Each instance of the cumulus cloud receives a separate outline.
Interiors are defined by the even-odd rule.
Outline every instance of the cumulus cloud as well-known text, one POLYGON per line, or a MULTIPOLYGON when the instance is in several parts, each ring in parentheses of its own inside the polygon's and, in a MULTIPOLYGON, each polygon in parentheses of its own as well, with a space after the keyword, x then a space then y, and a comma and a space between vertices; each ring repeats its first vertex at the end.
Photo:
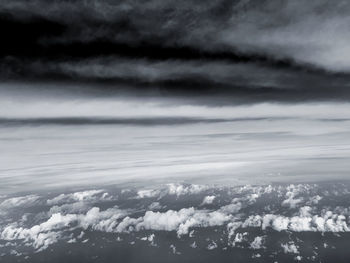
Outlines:
POLYGON ((304 206, 300 208, 299 211, 300 216, 305 217, 311 216, 312 208, 309 206, 304 206))
MULTIPOLYGON (((247 240, 248 233, 246 232, 240 233, 236 233, 234 236, 234 232, 231 227, 231 231, 228 236, 229 240, 228 244, 233 247, 235 247, 239 245, 240 243, 248 241, 247 240)), ((228 228, 230 228, 229 226, 228 228)))
POLYGON ((212 250, 217 248, 218 247, 216 242, 212 241, 207 247, 208 250, 212 250))
POLYGON ((158 210, 162 208, 162 205, 158 202, 155 202, 151 203, 148 207, 148 209, 153 210, 158 210))
POLYGON ((144 237, 140 239, 143 241, 149 241, 151 246, 156 246, 155 241, 154 243, 155 234, 152 234, 147 237, 144 237))
POLYGON ((319 203, 320 200, 322 200, 322 197, 319 195, 314 195, 316 196, 312 196, 307 203, 308 205, 311 204, 315 205, 319 203))
MULTIPOLYGON (((146 230, 167 231, 176 231, 178 236, 189 234, 190 228, 203 227, 221 226, 232 219, 232 214, 236 213, 241 209, 242 205, 238 200, 233 200, 232 204, 226 205, 221 207, 217 210, 212 211, 208 210, 198 210, 193 207, 177 210, 170 210, 163 212, 146 211, 143 216, 135 218, 128 216, 129 211, 125 210, 121 210, 116 207, 101 211, 98 207, 89 208, 85 202, 93 200, 102 196, 103 190, 94 190, 60 195, 52 199, 48 200, 48 204, 60 204, 64 201, 68 202, 67 204, 55 205, 47 213, 50 217, 45 221, 39 224, 27 228, 14 223, 4 227, 1 233, 1 239, 9 241, 16 240, 22 240, 39 251, 45 249, 50 245, 57 242, 60 238, 64 238, 65 231, 80 228, 85 230, 88 229, 96 231, 111 232, 118 233, 125 232, 146 230), (79 202, 69 203, 73 201, 79 202)), ((208 188, 195 185, 191 186, 171 185, 167 191, 172 195, 177 196, 192 193, 198 193, 208 188)), ((142 198, 149 195, 149 192, 141 192, 142 198)), ((69 236, 68 240, 72 240, 73 236, 69 236)), ((159 202, 153 206, 159 207, 159 202)), ((153 236, 149 240, 152 244, 153 236)), ((75 238, 80 239, 80 235, 75 238)))
POLYGON ((161 198, 165 196, 166 195, 170 195, 170 196, 174 195, 178 197, 185 195, 195 195, 200 193, 208 189, 209 189, 209 187, 205 185, 187 184, 175 183, 171 183, 173 184, 168 184, 164 187, 159 189, 146 189, 138 190, 137 193, 137 199, 150 198, 161 198))
POLYGON ((265 247, 263 247, 264 237, 260 236, 257 236, 257 238, 256 236, 250 245, 250 248, 255 249, 260 249, 265 247))
POLYGON ((26 195, 28 196, 15 197, 7 199, 0 203, 0 210, 4 210, 17 207, 23 207, 32 206, 39 203, 38 202, 38 201, 40 197, 37 195, 26 195))
POLYGON ((287 191, 285 195, 286 199, 282 202, 282 206, 288 206, 291 208, 296 208, 298 204, 299 204, 304 200, 301 198, 296 198, 296 194, 297 196, 299 193, 299 189, 293 185, 289 185, 287 191))
POLYGON ((157 190, 154 190, 150 189, 148 190, 139 190, 137 193, 137 198, 153 198, 159 195, 161 193, 157 190))
POLYGON ((255 254, 254 255, 253 253, 252 258, 260 258, 261 256, 261 254, 257 253, 255 254))
POLYGON ((176 245, 171 244, 170 247, 172 253, 175 254, 180 254, 182 253, 178 252, 175 246, 176 245))
POLYGON ((197 210, 192 207, 190 208, 184 208, 178 211, 170 210, 163 212, 159 212, 147 211, 143 217, 136 218, 132 218, 126 217, 118 226, 117 230, 121 232, 126 231, 134 230, 139 231, 144 229, 147 230, 170 231, 176 231, 179 236, 184 235, 189 233, 189 229, 194 227, 198 227, 219 226, 230 220, 231 216, 217 211, 209 212, 205 210, 197 210))
POLYGON ((168 194, 170 195, 174 195, 178 196, 190 194, 197 194, 202 192, 208 189, 209 187, 204 185, 200 185, 192 184, 188 185, 180 184, 168 184, 168 194))
POLYGON ((213 194, 212 196, 208 196, 204 197, 204 198, 201 205, 212 204, 214 201, 215 197, 213 194))
MULTIPOLYGON (((66 199, 67 203, 53 206, 33 217, 29 217, 16 223, 7 221, 0 225, 0 241, 29 245, 36 251, 42 251, 60 240, 64 240, 68 242, 89 242, 82 239, 86 232, 94 231, 126 235, 147 242, 152 246, 156 246, 155 231, 167 231, 176 233, 179 238, 179 242, 188 239, 181 236, 187 235, 191 242, 191 248, 202 244, 194 242, 201 234, 204 228, 213 228, 216 233, 220 233, 220 239, 208 239, 204 247, 210 250, 227 242, 228 246, 257 250, 264 249, 268 246, 269 232, 276 231, 275 235, 296 235, 300 232, 317 232, 321 235, 326 232, 338 233, 350 232, 348 222, 350 213, 348 208, 341 206, 333 207, 321 207, 317 204, 303 205, 297 211, 283 205, 280 199, 291 193, 308 201, 307 196, 311 193, 311 197, 318 196, 331 201, 336 194, 329 192, 323 196, 323 188, 312 185, 303 184, 301 185, 277 186, 248 186, 232 188, 203 188, 196 186, 191 188, 188 184, 177 188, 167 198, 173 198, 174 205, 172 202, 166 204, 169 209, 164 211, 163 198, 152 203, 146 199, 148 192, 139 200, 127 197, 128 202, 132 202, 139 205, 121 209, 115 206, 108 208, 104 202, 100 208, 86 201, 96 199, 101 201, 104 191, 94 192, 77 192, 78 194, 66 194, 56 199, 51 199, 53 204, 59 203, 66 199), (214 194, 216 200, 214 209, 205 209, 200 205, 175 209, 181 201, 178 197, 178 193, 186 195, 193 192, 205 197, 203 190, 214 194), (271 206, 269 213, 256 206, 256 202, 266 202, 267 199, 271 206), (200 234, 194 236, 194 230, 200 234), (233 199, 227 204, 229 197, 233 199), (139 206, 143 201, 146 205, 139 206)), ((283 243, 281 248, 289 254, 296 254, 297 245, 293 243, 283 243)), ((169 187, 159 188, 156 196, 169 192, 169 187)), ((342 187, 337 187, 339 191, 342 192, 342 187)), ((21 209, 21 205, 16 208, 21 209)))
POLYGON ((271 228, 277 231, 286 231, 286 230, 298 232, 306 231, 317 232, 348 232, 349 228, 346 222, 346 217, 342 215, 333 214, 330 210, 322 216, 316 215, 311 216, 310 214, 300 216, 296 216, 288 217, 280 215, 268 214, 261 216, 257 215, 251 216, 247 219, 246 219, 242 225, 244 227, 260 227, 264 230, 267 228, 271 228))
POLYGON ((101 194, 102 193, 103 193, 103 190, 87 190, 89 191, 84 191, 67 194, 61 194, 57 196, 52 199, 47 200, 47 204, 50 205, 54 205, 63 204, 69 202, 79 202, 92 201, 96 201, 100 199, 106 198, 108 194, 107 193, 101 194))
POLYGON ((193 248, 197 248, 197 245, 195 241, 191 244, 190 243, 190 247, 193 248))
POLYGON ((299 254, 298 248, 295 244, 294 242, 288 242, 290 243, 281 244, 281 246, 283 249, 284 253, 288 253, 299 254))
POLYGON ((63 236, 65 230, 70 229, 81 228, 86 229, 90 228, 99 231, 112 232, 116 225, 117 225, 118 219, 125 216, 126 212, 113 207, 101 212, 99 208, 95 207, 89 210, 86 214, 68 214, 64 215, 60 213, 53 214, 47 221, 29 228, 20 227, 16 223, 6 226, 1 233, 1 239, 9 241, 16 240, 24 240, 26 244, 32 246, 39 251, 46 249, 50 245, 57 242, 59 238, 63 236))
POLYGON ((81 213, 85 212, 91 208, 86 202, 76 202, 72 203, 68 203, 60 205, 56 205, 52 206, 48 212, 49 215, 60 213, 62 214, 75 213, 81 213))

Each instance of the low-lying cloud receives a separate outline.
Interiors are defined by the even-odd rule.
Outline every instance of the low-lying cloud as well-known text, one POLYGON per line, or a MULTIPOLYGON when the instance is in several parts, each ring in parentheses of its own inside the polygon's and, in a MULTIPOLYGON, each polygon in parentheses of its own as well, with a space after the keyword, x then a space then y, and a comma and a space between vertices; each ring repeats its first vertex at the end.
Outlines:
MULTIPOLYGON (((301 232, 309 232, 322 236, 326 233, 332 233, 340 238, 342 233, 350 232, 348 224, 350 212, 343 200, 349 193, 347 184, 339 183, 324 183, 322 184, 304 184, 228 187, 214 187, 195 185, 176 184, 154 189, 152 194, 146 194, 145 190, 125 189, 116 192, 92 190, 61 194, 50 198, 45 202, 45 197, 36 197, 40 204, 46 203, 50 205, 39 212, 37 216, 28 214, 16 222, 5 221, 0 226, 0 245, 6 249, 16 242, 16 257, 24 256, 28 253, 20 247, 28 247, 39 253, 62 241, 68 244, 89 242, 92 233, 108 233, 116 238, 116 242, 124 242, 124 238, 133 245, 137 242, 148 242, 149 246, 157 248, 163 246, 156 240, 164 232, 176 234, 169 249, 176 254, 182 254, 178 247, 183 248, 183 242, 190 248, 197 249, 199 245, 209 251, 220 249, 245 249, 253 253, 252 257, 258 258, 263 254, 275 254, 281 253, 301 258, 308 256, 302 247, 303 242, 301 232), (208 198, 210 194, 215 194, 218 204, 210 209, 203 209, 203 197, 208 198), (284 197, 292 194, 301 202, 287 208, 284 204, 284 197), (285 234, 287 238, 277 247, 272 245, 273 236, 285 234), (210 230, 219 235, 216 239, 207 238, 203 245, 203 235, 210 235, 210 230), (322 196, 322 200, 310 206, 306 205, 318 195, 322 196), (149 210, 150 205, 157 199, 157 211, 149 210), (331 209, 328 202, 337 202, 337 206, 331 209), (180 189, 193 189, 190 191, 170 191, 175 188, 180 189), (51 200, 68 201, 58 205, 51 200), (64 199, 63 197, 78 197, 75 199, 64 199), (106 199, 106 193, 112 198, 106 199), (125 207, 125 202, 130 203, 125 207), (118 204, 125 208, 120 208, 118 204)), ((1 211, 26 208, 26 203, 18 203, 18 207, 0 206, 1 211)), ((3 202, 9 203, 16 198, 31 201, 30 195, 21 197, 13 197, 3 202)))

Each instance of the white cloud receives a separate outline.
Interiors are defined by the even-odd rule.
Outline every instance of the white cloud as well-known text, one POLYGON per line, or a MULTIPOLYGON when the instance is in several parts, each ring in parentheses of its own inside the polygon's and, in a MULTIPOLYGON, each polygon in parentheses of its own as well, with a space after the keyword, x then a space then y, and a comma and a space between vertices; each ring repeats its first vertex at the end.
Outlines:
POLYGON ((208 189, 208 186, 192 184, 188 185, 178 184, 168 184, 168 194, 170 195, 174 195, 178 196, 190 194, 197 194, 202 192, 208 189))
POLYGON ((24 207, 31 206, 36 204, 40 197, 36 195, 26 195, 28 196, 16 197, 10 198, 5 200, 1 203, 0 204, 0 210, 4 209, 8 209, 18 207, 24 207))
POLYGON ((217 242, 212 241, 207 247, 208 250, 212 250, 217 248, 218 247, 216 243, 217 242))
POLYGON ((84 191, 67 194, 61 194, 58 196, 52 199, 47 200, 47 204, 49 205, 53 205, 62 204, 69 202, 86 201, 95 201, 97 200, 106 198, 106 194, 105 193, 100 196, 97 196, 103 192, 103 190, 87 190, 89 191, 84 191))
POLYGON ((260 258, 261 256, 261 254, 257 253, 258 254, 254 254, 253 253, 252 258, 260 258))
POLYGON ((158 202, 155 202, 151 203, 148 207, 148 209, 153 210, 158 210, 162 208, 161 204, 158 202))
POLYGON ((314 195, 316 196, 312 196, 307 203, 308 205, 317 204, 318 204, 321 199, 322 201, 322 197, 318 195, 314 195))
POLYGON ((230 204, 220 207, 221 208, 217 211, 220 211, 221 213, 230 214, 234 214, 241 210, 242 208, 242 203, 238 201, 234 200, 234 203, 230 204))
MULTIPOLYGON (((176 231, 179 236, 184 235, 189 233, 189 229, 195 227, 200 227, 217 226, 222 225, 226 222, 230 220, 231 216, 217 211, 209 212, 205 210, 197 210, 192 207, 190 208, 184 208, 178 211, 170 210, 163 213, 159 212, 147 211, 143 217, 138 219, 131 223, 136 223, 135 228, 138 231, 142 229, 151 230, 176 231)), ((128 224, 127 227, 131 227, 128 224)))
POLYGON ((13 249, 10 251, 11 256, 12 255, 16 256, 20 256, 23 254, 13 249))
POLYGON ((197 248, 197 245, 195 241, 189 246, 192 248, 197 248))
MULTIPOLYGON (((80 242, 85 230, 115 233, 121 233, 140 232, 144 230, 159 231, 174 231, 178 236, 187 235, 193 237, 193 228, 200 228, 226 226, 228 246, 237 246, 241 243, 252 249, 260 249, 264 247, 265 236, 256 236, 252 242, 248 243, 248 233, 241 230, 252 228, 258 228, 263 231, 270 229, 277 231, 300 232, 350 232, 348 225, 349 215, 348 209, 339 206, 330 211, 328 207, 321 209, 317 206, 302 206, 296 211, 291 211, 283 207, 279 199, 271 205, 271 212, 266 214, 257 214, 250 209, 241 209, 248 207, 264 194, 266 187, 246 187, 239 190, 241 194, 236 198, 237 191, 231 190, 235 197, 230 203, 217 208, 217 210, 188 207, 177 210, 170 209, 166 211, 151 211, 161 208, 160 202, 154 202, 148 206, 148 210, 122 210, 116 207, 103 210, 97 207, 93 207, 87 200, 100 200, 103 196, 103 191, 93 192, 80 192, 76 195, 72 194, 61 195, 51 200, 52 203, 61 203, 64 199, 70 203, 59 205, 55 205, 47 211, 40 214, 41 218, 48 216, 43 222, 30 225, 31 218, 0 227, 0 239, 12 242, 22 242, 26 245, 31 246, 37 251, 45 249, 59 240, 74 241, 80 242), (77 230, 75 235, 70 234, 72 230, 77 230), (277 213, 278 209, 282 209, 281 214, 277 213), (75 200, 81 200, 72 203, 75 200)), ((277 191, 273 194, 280 192, 284 194, 295 195, 310 192, 310 187, 291 186, 287 189, 275 187, 272 191, 269 187, 267 192, 277 191)), ((171 193, 174 195, 195 192, 202 188, 190 188, 186 185, 171 193)), ((154 233, 141 239, 149 242, 154 245, 154 233)), ((150 192, 142 192, 141 196, 154 195, 150 192)), ((20 204, 22 202, 15 199, 8 203, 20 204)), ((220 196, 209 195, 204 198, 210 197, 210 199, 219 198, 220 196)), ((290 244, 283 244, 287 249, 294 249, 290 244)), ((165 188, 162 193, 167 192, 169 188, 165 188)), ((31 200, 27 198, 22 200, 31 200)))
POLYGON ((160 191, 156 190, 148 189, 144 189, 146 190, 139 190, 137 193, 137 198, 143 199, 144 198, 152 198, 157 197, 160 193, 160 191))
POLYGON ((346 232, 350 231, 349 227, 347 225, 346 221, 346 217, 343 215, 334 214, 329 211, 322 216, 316 215, 311 215, 308 210, 302 212, 301 216, 296 216, 288 217, 281 215, 268 214, 261 216, 257 215, 248 217, 243 223, 241 227, 260 227, 264 230, 267 228, 271 228, 277 231, 283 231, 287 230, 297 232, 309 231, 316 232, 346 232))
POLYGON ((311 216, 312 208, 309 206, 304 206, 299 209, 299 213, 301 217, 309 217, 311 216))
POLYGON ((284 253, 286 253, 299 254, 298 247, 292 242, 288 242, 290 243, 281 244, 281 246, 283 249, 284 253))
POLYGON ((149 241, 151 245, 152 246, 156 246, 155 241, 154 243, 155 234, 152 234, 147 237, 144 237, 140 239, 143 241, 149 241))
MULTIPOLYGON (((198 227, 221 226, 232 219, 232 215, 238 212, 242 207, 242 203, 234 199, 232 204, 227 205, 220 207, 217 211, 199 210, 193 207, 181 209, 177 211, 173 210, 169 210, 165 212, 146 211, 144 217, 134 218, 126 217, 117 227, 117 232, 126 232, 135 230, 139 231, 143 229, 149 230, 168 231, 176 231, 179 236, 189 234, 190 228, 198 227)), ((196 191, 201 188, 195 187, 196 191)), ((192 190, 184 192, 193 192, 192 190)), ((181 190, 181 194, 185 191, 181 190)))
MULTIPOLYGON (((89 191, 85 191, 73 193, 73 199, 79 201, 83 201, 88 200, 97 195, 98 194, 103 192, 103 190, 91 190, 89 191)), ((105 197, 105 194, 104 195, 105 197)))
POLYGON ((48 212, 49 215, 60 213, 62 214, 77 213, 81 213, 85 212, 91 208, 84 202, 74 202, 76 203, 71 203, 59 205, 56 205, 52 206, 48 212))
POLYGON ((41 225, 36 225, 30 228, 17 227, 15 224, 5 227, 1 234, 1 238, 8 241, 22 239, 28 244, 32 246, 39 251, 45 249, 50 245, 57 242, 60 232, 56 232, 53 230, 58 230, 67 226, 76 219, 76 215, 71 215, 63 216, 59 214, 55 214, 50 217, 47 221, 40 224, 41 225))
POLYGON ((300 261, 302 260, 302 257, 299 255, 295 257, 295 260, 300 261))
POLYGON ((135 230, 135 225, 142 221, 142 217, 135 219, 136 218, 131 218, 128 216, 127 216, 118 224, 115 230, 117 232, 130 232, 135 230))
POLYGON ((260 236, 259 236, 255 237, 255 238, 250 245, 250 248, 255 249, 259 249, 263 248, 264 237, 260 236))
POLYGON ((264 219, 267 218, 267 219, 268 220, 263 222, 264 229, 270 223, 272 228, 278 231, 280 231, 288 229, 289 222, 290 224, 289 218, 287 218, 283 216, 267 216, 269 217, 264 217, 264 219))
POLYGON ((253 216, 254 215, 250 216, 243 222, 242 226, 243 228, 250 227, 260 227, 262 224, 262 217, 259 215, 255 215, 253 216))
POLYGON ((85 229, 90 228, 98 231, 113 232, 117 224, 117 220, 125 216, 127 212, 117 209, 119 208, 111 208, 101 212, 99 208, 95 207, 89 210, 86 214, 69 214, 63 215, 60 213, 53 214, 48 220, 40 224, 32 226, 31 228, 27 228, 21 227, 14 223, 7 226, 2 230, 0 238, 7 241, 18 240, 24 240, 27 245, 31 245, 38 250, 46 249, 50 245, 57 242, 58 238, 62 236, 64 232, 67 228, 71 229, 81 228, 85 229))
POLYGON ((183 226, 187 221, 190 218, 195 214, 195 210, 192 206, 192 208, 185 208, 178 211, 170 210, 166 211, 165 213, 149 211, 146 212, 141 222, 137 225, 137 229, 149 229, 160 230, 171 231, 179 229, 181 224, 183 226))
POLYGON ((176 247, 172 244, 171 243, 170 248, 173 254, 179 254, 181 253, 177 251, 176 247))
POLYGON ((189 184, 171 183, 173 184, 168 184, 167 183, 166 188, 160 189, 144 189, 137 191, 137 196, 136 198, 140 199, 147 198, 162 197, 165 195, 175 195, 178 197, 183 195, 187 195, 198 194, 208 189, 210 187, 203 185, 189 184))
POLYGON ((246 232, 242 233, 238 233, 236 234, 234 240, 229 244, 234 247, 234 245, 235 247, 237 243, 241 243, 247 240, 247 237, 248 233, 246 232))
POLYGON ((284 206, 289 206, 291 208, 296 208, 298 204, 302 202, 303 200, 302 198, 294 199, 294 197, 290 197, 286 199, 282 202, 283 207, 284 206))
POLYGON ((213 194, 212 196, 208 196, 204 197, 204 198, 201 205, 210 204, 212 204, 215 198, 215 197, 213 194))
POLYGON ((288 206, 291 208, 296 208, 298 204, 302 202, 304 200, 301 198, 296 198, 296 195, 299 194, 299 189, 293 185, 291 185, 287 187, 287 191, 288 190, 285 195, 286 197, 286 199, 282 202, 282 206, 288 206))

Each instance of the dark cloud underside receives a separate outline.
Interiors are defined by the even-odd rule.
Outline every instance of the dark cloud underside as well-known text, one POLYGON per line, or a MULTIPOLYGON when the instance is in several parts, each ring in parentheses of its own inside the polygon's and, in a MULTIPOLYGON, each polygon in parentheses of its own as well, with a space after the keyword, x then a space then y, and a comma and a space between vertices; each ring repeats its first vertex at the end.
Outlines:
POLYGON ((278 0, 260 1, 239 0, 235 1, 161 1, 157 0, 149 1, 55 1, 49 2, 40 0, 32 1, 17 0, 0 4, 0 28, 2 35, 2 48, 0 52, 0 76, 2 80, 63 81, 103 83, 115 89, 126 88, 133 92, 140 90, 160 90, 170 94, 221 95, 255 101, 264 100, 274 101, 319 100, 331 99, 346 100, 350 98, 348 90, 348 75, 347 40, 348 13, 350 5, 341 1, 317 1, 319 2, 278 0))

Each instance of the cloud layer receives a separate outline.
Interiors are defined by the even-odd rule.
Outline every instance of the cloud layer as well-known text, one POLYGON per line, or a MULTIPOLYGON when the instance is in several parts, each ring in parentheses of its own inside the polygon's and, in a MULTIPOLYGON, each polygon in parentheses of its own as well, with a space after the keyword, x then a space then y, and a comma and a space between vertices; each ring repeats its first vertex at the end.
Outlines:
POLYGON ((213 2, 182 1, 178 2, 153 0, 144 2, 122 1, 57 1, 53 4, 41 0, 29 1, 18 0, 0 4, 2 34, 4 48, 0 52, 0 77, 4 80, 64 81, 86 83, 103 83, 116 91, 125 88, 131 93, 148 91, 197 96, 202 95, 229 95, 237 101, 282 101, 317 100, 349 100, 348 88, 350 60, 347 55, 348 32, 350 5, 342 1, 290 1, 286 0, 252 1, 243 0, 231 1, 222 0, 213 2))
MULTIPOLYGON (((348 184, 340 183, 325 183, 321 184, 304 184, 228 187, 212 187, 196 185, 172 184, 155 189, 125 189, 91 190, 47 196, 31 196, 13 197, 4 200, 3 204, 13 203, 13 206, 0 205, 0 211, 5 213, 0 214, 4 220, 0 227, 0 246, 8 252, 0 256, 22 257, 31 255, 28 248, 40 254, 50 248, 52 252, 57 245, 63 242, 68 245, 90 243, 89 246, 94 246, 98 239, 105 235, 104 240, 113 237, 114 242, 120 242, 130 246, 140 242, 156 249, 164 246, 159 240, 164 233, 171 242, 168 251, 176 256, 186 252, 185 246, 189 249, 203 249, 207 251, 226 250, 231 254, 243 249, 251 258, 270 257, 278 258, 285 255, 296 260, 304 258, 311 260, 317 259, 315 252, 323 253, 319 245, 306 248, 305 233, 313 233, 318 239, 333 242, 329 235, 339 238, 346 238, 350 231, 349 224, 350 213, 346 199, 350 193, 348 184), (285 206, 285 201, 292 196, 301 201, 290 206, 285 206), (16 223, 13 214, 6 213, 15 209, 23 211, 16 223), (214 206, 211 202, 203 204, 203 198, 216 196, 214 206), (27 213, 36 207, 42 207, 37 214, 27 213), (202 206, 211 205, 210 209, 202 206), (152 205, 156 201, 158 206, 152 205)), ((322 243, 323 248, 334 247, 336 241, 333 245, 322 243)))

